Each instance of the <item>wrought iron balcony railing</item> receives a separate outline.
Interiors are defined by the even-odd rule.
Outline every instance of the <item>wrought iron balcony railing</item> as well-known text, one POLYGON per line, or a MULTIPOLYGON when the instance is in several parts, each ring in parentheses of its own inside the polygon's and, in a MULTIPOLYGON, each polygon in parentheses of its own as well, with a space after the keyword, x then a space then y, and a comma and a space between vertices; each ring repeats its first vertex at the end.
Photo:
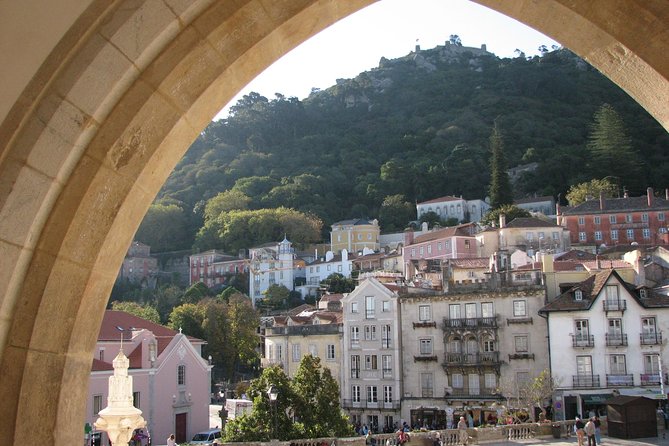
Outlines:
POLYGON ((630 387, 634 385, 634 378, 632 374, 606 374, 606 380, 607 386, 624 387, 630 387))
POLYGON ((605 312, 612 311, 626 311, 626 300, 622 299, 608 299, 603 301, 603 308, 605 312))
POLYGON ((659 331, 656 332, 646 332, 640 334, 640 345, 662 345, 662 333, 659 331))
POLYGON ((590 348, 594 347, 594 335, 576 334, 578 335, 572 335, 572 347, 585 347, 590 348))
POLYGON ((627 335, 619 333, 607 333, 605 336, 607 346, 627 346, 628 344, 627 335))
POLYGON ((491 317, 469 318, 445 318, 443 321, 443 328, 446 329, 469 328, 469 329, 480 328, 497 328, 497 319, 496 315, 491 317))
POLYGON ((473 366, 491 364, 499 364, 499 352, 482 352, 478 353, 445 353, 445 361, 447 365, 473 366))
POLYGON ((573 375, 573 388, 589 388, 600 387, 600 375, 573 375))

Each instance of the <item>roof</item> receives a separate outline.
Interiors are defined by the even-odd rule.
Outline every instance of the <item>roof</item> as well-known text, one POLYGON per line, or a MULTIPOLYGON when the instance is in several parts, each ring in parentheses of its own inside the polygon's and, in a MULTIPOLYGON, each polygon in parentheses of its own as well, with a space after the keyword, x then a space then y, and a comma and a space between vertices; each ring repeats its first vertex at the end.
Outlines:
POLYGON ((579 261, 582 260, 596 260, 597 256, 594 254, 581 250, 575 249, 562 253, 556 254, 555 259, 560 261, 575 260, 579 261))
POLYGON ((588 200, 578 205, 564 209, 562 215, 575 215, 596 214, 616 212, 644 211, 653 210, 669 210, 669 201, 663 198, 653 197, 651 206, 648 205, 648 197, 646 195, 638 197, 618 198, 603 198, 604 202, 604 209, 600 208, 600 199, 588 200))
POLYGON ((472 237, 467 228, 471 227, 471 223, 466 223, 466 224, 455 226, 434 230, 427 233, 419 236, 415 238, 411 245, 449 237, 460 236, 472 237))
POLYGON ((519 217, 506 224, 506 228, 522 228, 545 227, 561 227, 556 224, 548 221, 533 217, 519 217))
MULTIPOLYGON (((131 327, 138 330, 145 329, 153 333, 158 343, 158 353, 159 355, 179 332, 133 315, 122 311, 106 310, 103 319, 98 338, 98 342, 117 342, 122 339, 129 342, 132 338, 132 332, 131 327), (120 331, 117 327, 123 327, 125 331, 120 331)), ((190 342, 195 343, 204 343, 205 341, 191 336, 187 336, 190 342)))
POLYGON ((554 201, 554 198, 551 196, 541 196, 539 197, 530 197, 522 198, 514 200, 514 204, 521 204, 532 203, 550 201, 554 201))
POLYGON ((464 199, 460 197, 450 196, 447 196, 449 195, 437 198, 422 202, 418 203, 417 205, 431 204, 435 203, 451 201, 462 200, 464 201, 464 199))
POLYGON ((489 268, 490 264, 490 259, 486 257, 481 258, 461 258, 451 259, 447 260, 448 264, 455 267, 468 269, 479 268, 489 268))
POLYGON ((373 225, 373 222, 369 220, 360 218, 362 219, 352 219, 344 220, 337 222, 333 223, 332 226, 346 226, 353 225, 351 226, 364 225, 373 225))
POLYGON ((109 371, 114 370, 113 364, 102 361, 96 358, 93 358, 92 372, 93 371, 109 371))

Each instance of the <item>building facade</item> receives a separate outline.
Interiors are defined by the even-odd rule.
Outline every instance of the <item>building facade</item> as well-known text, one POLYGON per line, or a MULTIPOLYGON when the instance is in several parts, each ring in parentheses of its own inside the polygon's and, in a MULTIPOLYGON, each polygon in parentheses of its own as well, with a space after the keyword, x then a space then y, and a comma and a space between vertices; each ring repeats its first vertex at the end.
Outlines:
POLYGON ((294 250, 291 242, 284 238, 280 243, 264 245, 250 249, 249 272, 249 294, 255 307, 258 300, 264 298, 264 294, 271 285, 283 285, 289 290, 294 290, 295 264, 296 260, 294 250))
POLYGON ((490 205, 482 200, 466 200, 461 197, 447 196, 437 198, 416 204, 418 220, 425 214, 429 212, 434 212, 443 220, 456 219, 460 222, 468 221, 473 222, 480 221, 485 214, 490 210, 490 205))
POLYGON ((190 266, 190 286, 198 282, 202 282, 209 288, 225 285, 231 277, 241 273, 248 272, 248 260, 239 258, 228 255, 218 250, 210 250, 205 252, 191 255, 189 260, 190 266))
POLYGON ((547 318, 549 330, 551 370, 559 385, 554 400, 554 410, 558 419, 573 419, 576 415, 586 416, 601 409, 605 400, 615 395, 644 396, 655 399, 666 399, 667 363, 669 359, 669 350, 663 337, 669 328, 669 297, 657 294, 651 288, 637 287, 624 281, 615 270, 602 271, 575 285, 542 308, 540 313, 547 318))
POLYGON ((505 250, 512 252, 517 249, 524 251, 529 257, 533 257, 537 252, 544 252, 559 253, 567 251, 571 248, 569 229, 545 220, 533 217, 523 218, 516 218, 507 224, 505 216, 500 216, 499 227, 489 228, 477 234, 476 237, 479 244, 481 257, 487 257, 500 250, 505 250))
POLYGON ((357 288, 342 299, 343 323, 343 348, 342 381, 341 392, 342 406, 349 414, 353 423, 364 425, 377 432, 392 430, 400 420, 400 406, 403 376, 400 357, 402 352, 398 295, 375 279, 370 277, 361 282, 357 288))
POLYGON ((109 376, 113 375, 112 362, 122 348, 130 362, 129 374, 133 377, 133 393, 134 405, 142 411, 142 416, 147 422, 147 429, 155 443, 163 441, 173 432, 178 443, 189 441, 195 433, 205 430, 209 427, 209 412, 211 373, 212 366, 200 356, 203 341, 123 312, 107 310, 105 314, 96 345, 88 387, 88 395, 85 421, 92 425, 101 410, 107 406, 109 376), (125 331, 119 331, 116 327, 121 327, 125 331))
POLYGON ((602 196, 598 199, 588 200, 576 206, 558 211, 558 223, 567 229, 571 235, 571 243, 576 245, 597 247, 635 244, 646 245, 667 244, 669 208, 669 192, 665 192, 665 198, 655 197, 652 188, 648 188, 646 196, 617 198, 606 198, 602 196))
POLYGON ((380 244, 379 240, 380 234, 380 228, 377 220, 357 219, 350 219, 337 222, 332 224, 330 236, 331 236, 331 251, 338 254, 345 249, 350 253, 361 253, 366 250, 372 252, 380 251, 380 244))
POLYGON ((156 258, 151 257, 150 246, 137 241, 133 241, 130 246, 124 259, 120 270, 118 279, 126 280, 132 283, 138 283, 146 286, 150 286, 154 275, 158 272, 158 262, 156 258))

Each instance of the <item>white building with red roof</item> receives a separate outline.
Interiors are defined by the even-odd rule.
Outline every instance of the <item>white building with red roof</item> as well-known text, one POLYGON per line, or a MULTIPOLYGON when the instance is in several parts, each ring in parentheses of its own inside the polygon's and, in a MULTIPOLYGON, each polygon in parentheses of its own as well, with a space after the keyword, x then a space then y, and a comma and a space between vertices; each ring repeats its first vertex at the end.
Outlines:
MULTIPOLYGON (((206 341, 187 336, 182 333, 124 312, 108 310, 105 314, 98 337, 88 385, 88 395, 85 421, 92 425, 101 410, 107 406, 109 376, 113 375, 112 361, 122 348, 130 362, 129 373, 133 378, 133 393, 134 405, 141 410, 154 444, 161 444, 170 434, 175 433, 177 443, 186 442, 196 433, 209 428, 209 412, 211 373, 212 366, 203 358, 201 349, 206 341)), ((100 444, 107 444, 105 440, 100 444)))

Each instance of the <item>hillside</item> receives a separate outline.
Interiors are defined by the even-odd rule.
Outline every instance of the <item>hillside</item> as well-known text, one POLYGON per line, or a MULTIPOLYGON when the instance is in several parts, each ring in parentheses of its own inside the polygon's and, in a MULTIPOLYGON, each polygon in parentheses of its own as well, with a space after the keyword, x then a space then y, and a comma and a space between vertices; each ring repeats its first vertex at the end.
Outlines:
MULTIPOLYGON (((517 198, 533 194, 564 196, 570 185, 594 178, 602 178, 612 174, 592 161, 586 146, 595 111, 604 103, 611 104, 622 117, 636 153, 638 172, 619 179, 631 194, 640 193, 648 186, 663 190, 669 169, 669 138, 666 131, 626 94, 570 51, 561 49, 528 60, 523 57, 501 59, 480 49, 446 45, 392 60, 382 59, 377 68, 312 94, 303 100, 281 96, 269 99, 256 94, 247 95, 232 108, 229 118, 212 123, 197 139, 159 193, 157 202, 175 204, 189 216, 188 230, 184 229, 169 248, 188 247, 200 224, 205 202, 220 192, 234 188, 248 196, 250 209, 288 207, 314 214, 324 222, 324 230, 334 221, 355 217, 378 217, 385 197, 401 194, 404 202, 413 203, 443 195, 462 195, 466 198, 485 198, 489 174, 488 140, 494 119, 502 132, 508 167, 535 162, 537 170, 525 174, 513 185, 517 198)), ((381 218, 382 230, 397 230, 381 218)))

